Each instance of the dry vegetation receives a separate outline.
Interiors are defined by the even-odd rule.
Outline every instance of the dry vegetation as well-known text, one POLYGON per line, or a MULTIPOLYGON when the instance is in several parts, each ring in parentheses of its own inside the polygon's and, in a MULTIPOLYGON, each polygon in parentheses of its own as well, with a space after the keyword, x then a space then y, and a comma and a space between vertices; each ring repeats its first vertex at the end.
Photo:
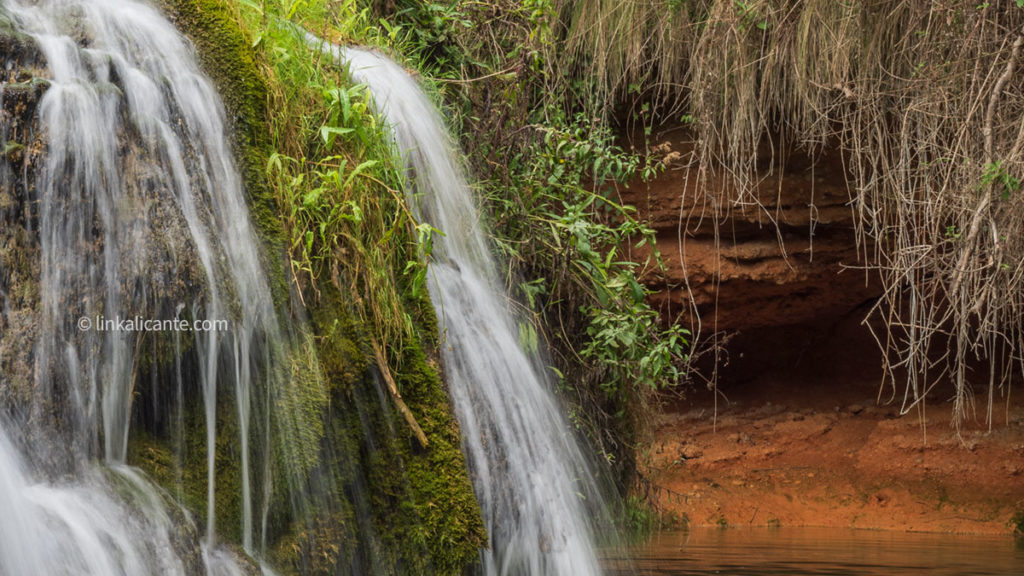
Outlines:
POLYGON ((955 384, 954 421, 957 426, 975 410, 975 392, 983 395, 990 426, 1000 396, 1008 395, 1010 378, 1024 364, 1024 292, 1021 288, 1024 265, 1024 83, 1024 1, 1000 0, 990 2, 849 0, 707 0, 685 1, 555 0, 555 49, 564 55, 546 59, 562 78, 591 78, 586 106, 638 98, 654 103, 657 116, 691 122, 697 144, 688 164, 710 192, 714 214, 721 219, 738 205, 756 203, 755 186, 782 163, 785 150, 800 148, 813 155, 828 149, 842 152, 860 251, 867 266, 881 277, 885 293, 870 313, 888 328, 875 335, 886 355, 888 377, 882 389, 908 411, 923 402, 933 386, 944 381, 955 384), (988 365, 988 385, 980 389, 970 367, 988 365))

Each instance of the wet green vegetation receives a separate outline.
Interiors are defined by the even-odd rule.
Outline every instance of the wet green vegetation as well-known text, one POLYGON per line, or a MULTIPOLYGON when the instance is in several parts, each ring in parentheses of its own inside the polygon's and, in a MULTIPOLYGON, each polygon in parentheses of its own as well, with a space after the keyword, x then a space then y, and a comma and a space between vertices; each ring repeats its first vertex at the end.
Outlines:
MULTIPOLYGON (((461 45, 476 14, 463 14, 458 6, 396 6, 390 11, 353 2, 226 2, 219 0, 167 0, 165 9, 195 44, 204 69, 218 85, 234 129, 236 151, 257 226, 266 243, 267 266, 281 317, 294 328, 283 387, 256 393, 270 427, 284 432, 254 466, 271 466, 285 482, 253 489, 271 495, 265 537, 273 565, 300 573, 331 573, 343 562, 385 572, 457 574, 474 561, 486 537, 465 467, 458 432, 438 368, 436 321, 426 294, 426 265, 434 230, 415 221, 408 209, 390 145, 363 87, 349 81, 344 68, 306 41, 304 28, 332 42, 374 46, 424 73, 422 80, 465 133, 484 137, 482 150, 468 159, 482 179, 500 248, 527 319, 520 328, 524 347, 555 343, 554 372, 583 374, 561 382, 577 428, 628 481, 632 449, 639 436, 651 391, 677 383, 685 357, 685 332, 661 327, 638 278, 644 271, 620 246, 651 244, 653 234, 617 196, 617 188, 632 179, 652 176, 658 168, 619 148, 608 128, 568 113, 571 105, 534 90, 546 73, 537 67, 525 78, 506 80, 506 99, 483 119, 473 115, 473 89, 453 90, 449 79, 474 56, 461 45), (376 374, 373 346, 380 345, 402 398, 429 443, 417 443, 376 374), (513 110, 512 125, 526 127, 527 136, 513 140, 508 165, 488 168, 484 162, 491 147, 505 145, 493 122, 513 110), (544 327, 556 322, 564 328, 556 333, 544 327)), ((179 468, 170 465, 171 427, 135 436, 132 459, 173 491, 175 486, 201 519, 204 508, 205 449, 199 395, 192 391, 183 410, 179 468)), ((238 543, 241 510, 229 500, 239 491, 238 458, 226 441, 237 433, 230 394, 218 403, 217 532, 238 543)), ((539 34, 545 24, 534 15, 515 14, 539 34)), ((488 67, 504 64, 496 45, 485 55, 488 67)), ((658 266, 656 253, 645 266, 658 266)))

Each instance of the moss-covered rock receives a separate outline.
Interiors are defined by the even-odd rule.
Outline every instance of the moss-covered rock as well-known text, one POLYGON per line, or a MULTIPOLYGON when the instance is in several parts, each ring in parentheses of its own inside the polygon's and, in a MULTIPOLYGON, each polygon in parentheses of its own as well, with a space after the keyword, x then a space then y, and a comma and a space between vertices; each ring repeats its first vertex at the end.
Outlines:
POLYGON ((421 521, 408 535, 394 534, 396 538, 413 537, 427 549, 438 573, 454 574, 478 558, 479 549, 486 545, 486 532, 466 469, 458 426, 452 415, 448 398, 435 366, 416 342, 405 345, 396 376, 403 397, 431 442, 427 450, 417 450, 410 440, 401 445, 413 512, 421 521))
MULTIPOLYGON (((236 7, 222 0, 163 0, 164 9, 196 46, 201 64, 221 91, 234 133, 237 160, 249 195, 253 219, 268 248, 265 269, 269 271, 279 318, 296 318, 294 330, 281 345, 288 357, 282 364, 279 382, 254 392, 257 435, 273 437, 268 453, 254 455, 253 494, 267 494, 266 555, 280 572, 300 574, 370 573, 391 574, 461 574, 487 540, 460 446, 459 432, 443 385, 420 340, 436 345, 433 311, 425 297, 405 303, 420 335, 387 352, 402 394, 430 441, 426 449, 419 446, 381 383, 374 378, 370 327, 357 320, 343 289, 332 282, 290 294, 285 267, 285 243, 277 201, 265 177, 272 125, 267 116, 267 82, 248 36, 239 28, 236 7), (273 470, 265 486, 262 469, 273 470)), ((180 424, 158 426, 141 416, 128 459, 148 472, 203 519, 206 511, 206 456, 205 423, 198 389, 187 390, 180 424)), ((238 425, 233 396, 222 393, 218 401, 215 508, 220 536, 237 542, 240 536, 238 425)), ((147 371, 167 371, 166 356, 155 353, 147 371)), ((151 402, 158 391, 140 387, 138 405, 151 402)), ((324 263, 344 276, 345 262, 324 263)), ((398 250, 415 244, 410 241, 394 243, 398 250)))
POLYGON ((478 551, 486 542, 485 529, 466 470, 458 429, 449 407, 448 399, 434 364, 430 362, 417 340, 403 342, 402 349, 392 351, 395 376, 406 402, 429 439, 429 447, 421 448, 373 368, 366 363, 370 353, 366 334, 350 315, 348 306, 335 286, 325 285, 311 308, 312 326, 317 341, 326 388, 330 390, 330 404, 325 414, 326 431, 319 464, 306 479, 301 491, 310 503, 308 517, 293 517, 278 539, 273 558, 277 566, 304 574, 334 574, 343 567, 359 572, 390 574, 460 574, 478 558, 478 551))
POLYGON ((40 253, 35 208, 29 197, 34 186, 34 168, 40 160, 46 143, 36 121, 38 104, 47 86, 40 63, 41 57, 31 41, 15 29, 6 11, 0 6, 0 53, 4 65, 1 80, 5 83, 0 94, 0 147, 4 151, 0 161, 0 310, 5 311, 0 316, 0 410, 24 412, 34 393, 34 344, 37 339, 40 266, 40 253))
MULTIPOLYGON (((157 436, 143 429, 135 429, 130 437, 127 457, 129 462, 140 468, 192 512, 198 524, 205 525, 207 517, 207 498, 208 480, 206 423, 201 399, 196 398, 183 408, 180 430, 173 426, 169 438, 157 436)), ((221 540, 237 543, 241 541, 241 457, 238 451, 238 421, 231 395, 224 395, 218 402, 215 441, 215 489, 214 507, 217 533, 221 540)))
POLYGON ((283 270, 284 233, 277 212, 276 202, 267 185, 265 172, 270 151, 270 136, 268 132, 267 87, 256 60, 251 41, 239 26, 236 7, 222 0, 161 0, 164 9, 175 24, 195 45, 201 67, 214 82, 225 106, 233 139, 237 166, 242 176, 249 199, 251 215, 257 230, 268 247, 265 269, 271 271, 271 286, 278 308, 282 309, 287 300, 288 293, 283 270))

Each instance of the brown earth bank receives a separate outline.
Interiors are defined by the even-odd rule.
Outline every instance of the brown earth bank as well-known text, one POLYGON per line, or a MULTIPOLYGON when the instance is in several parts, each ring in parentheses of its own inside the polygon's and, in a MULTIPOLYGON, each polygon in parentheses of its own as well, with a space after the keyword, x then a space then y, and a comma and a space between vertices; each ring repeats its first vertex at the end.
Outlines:
MULTIPOLYGON (((941 390, 933 390, 923 412, 916 407, 903 408, 903 389, 879 388, 877 351, 873 353, 860 328, 846 327, 809 344, 815 349, 775 367, 760 364, 761 372, 747 380, 720 381, 718 396, 704 389, 690 391, 685 399, 672 401, 656 423, 653 438, 640 460, 649 498, 664 519, 679 519, 692 525, 811 526, 962 533, 1011 533, 1010 518, 1024 510, 1024 392, 1018 383, 1007 400, 997 388, 991 431, 987 423, 986 399, 979 388, 976 414, 957 432, 951 424, 951 408, 941 390)), ((799 343, 804 333, 777 330, 774 342, 781 349, 799 343)))
MULTIPOLYGON (((925 404, 905 400, 903 382, 882 386, 882 360, 877 343, 862 321, 871 315, 875 335, 886 332, 878 314, 869 315, 881 292, 877 274, 865 272, 873 248, 858 241, 841 154, 834 152, 807 157, 801 150, 781 150, 757 160, 766 169, 752 189, 741 194, 720 174, 699 175, 694 168, 697 146, 684 126, 668 126, 653 133, 649 141, 666 169, 653 181, 636 183, 622 194, 653 227, 665 267, 643 276, 664 319, 688 327, 696 341, 692 381, 718 383, 715 394, 700 384, 682 400, 672 400, 657 421, 650 444, 639 454, 641 485, 663 518, 684 519, 694 525, 771 525, 841 527, 948 532, 1008 533, 1010 517, 1024 510, 1024 393, 1018 373, 1015 388, 995 388, 991 430, 988 424, 988 366, 976 366, 976 412, 958 431, 952 426, 951 392, 935 381, 925 404)), ((641 263, 646 255, 642 249, 632 255, 641 263)), ((944 352, 940 343, 935 350, 937 363, 944 352)))
MULTIPOLYGON (((819 154, 812 160, 801 151, 777 152, 785 160, 777 162, 767 155, 758 162, 766 168, 758 174, 757 184, 742 194, 722 172, 703 174, 694 167, 699 149, 687 130, 670 125, 652 135, 654 158, 659 158, 664 170, 650 182, 636 182, 622 193, 622 200, 638 208, 638 213, 656 232, 655 242, 664 264, 664 269, 648 268, 642 279, 654 293, 650 299, 666 320, 680 323, 705 341, 717 332, 820 321, 825 317, 839 318, 882 292, 875 274, 865 272, 864 260, 869 247, 858 242, 841 157, 837 154, 819 154)), ((649 254, 643 247, 632 255, 641 263, 649 254)))

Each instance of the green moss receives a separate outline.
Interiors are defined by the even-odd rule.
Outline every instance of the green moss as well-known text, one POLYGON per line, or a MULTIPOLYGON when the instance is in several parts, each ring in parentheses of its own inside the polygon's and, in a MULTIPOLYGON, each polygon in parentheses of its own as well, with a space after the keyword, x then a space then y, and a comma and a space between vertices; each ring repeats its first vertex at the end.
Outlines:
POLYGON ((473 490, 467 475, 457 424, 452 416, 446 392, 436 370, 417 343, 409 343, 404 348, 396 378, 404 398, 430 441, 428 450, 414 450, 414 445, 407 441, 403 446, 409 488, 415 515, 421 520, 412 537, 421 540, 429 552, 438 574, 458 574, 463 567, 476 561, 480 548, 486 545, 486 533, 473 490))
POLYGON ((317 343, 321 365, 328 376, 328 385, 334 393, 350 388, 356 381, 364 375, 369 363, 367 353, 363 351, 367 348, 366 337, 348 312, 347 304, 336 287, 331 284, 324 284, 319 301, 310 311, 312 323, 317 336, 317 343))
MULTIPOLYGON (((6 8, 0 5, 0 47, 7 49, 13 46, 31 44, 31 42, 18 28, 6 8)), ((6 50, 2 53, 9 55, 12 53, 6 50)))
MULTIPOLYGON (((327 385, 331 392, 331 407, 327 414, 328 435, 322 468, 314 475, 331 480, 333 502, 323 515, 315 517, 278 548, 279 553, 292 553, 288 563, 294 566, 303 563, 294 552, 323 553, 323 549, 313 544, 331 538, 336 539, 335 562, 344 559, 369 569, 410 574, 460 574, 478 558, 478 551, 486 542, 486 534, 461 450, 459 432, 438 372, 423 352, 418 339, 406 341, 391 363, 399 368, 394 375, 404 398, 429 439, 429 448, 421 449, 381 383, 367 373, 369 350, 360 326, 351 319, 348 306, 334 286, 326 285, 311 313, 327 385), (372 523, 378 541, 358 541, 354 532, 359 522, 372 523), (319 527, 319 536, 309 532, 319 527), (327 523, 322 516, 335 519, 327 523)), ((428 303, 411 308, 415 318, 434 317, 428 303)), ((331 573, 327 565, 320 565, 316 573, 331 573)))
POLYGON ((17 34, 18 32, 6 8, 0 6, 0 36, 12 36, 17 34))
POLYGON ((0 316, 0 359, 0 408, 24 408, 30 405, 35 394, 33 345, 38 328, 37 309, 39 298, 39 245, 33 242, 21 222, 8 222, 0 210, 0 307, 7 311, 0 316))
POLYGON ((400 350, 391 351, 389 363, 396 367, 394 375, 402 396, 430 441, 429 449, 421 450, 410 440, 401 445, 412 508, 419 522, 411 531, 414 538, 420 538, 433 561, 433 568, 440 574, 456 574, 479 559, 479 549, 487 545, 487 534, 466 468, 465 458, 461 448, 461 433, 452 412, 446 389, 441 379, 438 359, 440 342, 436 312, 426 291, 421 291, 413 298, 409 284, 413 281, 408 275, 395 275, 399 279, 401 292, 407 295, 402 307, 410 315, 415 333, 404 342, 400 350))
MULTIPOLYGON (((349 572, 412 574, 460 574, 475 561, 487 538, 460 448, 460 438, 442 382, 421 341, 436 347, 436 320, 425 294, 402 305, 419 329, 416 338, 404 338, 400 348, 388 351, 402 395, 430 440, 429 449, 420 448, 389 397, 371 375, 370 327, 358 321, 336 278, 346 274, 344 261, 323 262, 331 279, 303 292, 309 315, 309 336, 301 324, 282 371, 281 388, 270 390, 271 405, 253 409, 268 414, 274 441, 269 454, 255 457, 274 469, 272 486, 260 486, 261 474, 254 474, 254 494, 271 493, 266 539, 271 562, 283 573, 322 574, 349 572)), ((253 219, 270 250, 266 269, 271 271, 275 300, 282 318, 299 297, 290 298, 282 261, 286 243, 276 198, 265 174, 274 127, 290 121, 268 121, 266 77, 232 3, 221 0, 163 0, 164 8, 196 46, 202 66, 220 89, 234 133, 236 154, 249 196, 253 219)), ((203 519, 206 511, 206 441, 201 401, 187 401, 180 459, 163 433, 133 432, 129 457, 203 519)), ((231 397, 219 400, 216 455, 218 532, 237 541, 240 521, 237 422, 231 397)), ((394 242, 397 264, 414 258, 415 240, 405 237, 394 242)), ((166 363, 162 355, 154 353, 154 365, 166 363)), ((254 393, 254 398, 267 398, 265 391, 254 393)), ((264 466, 253 462, 253 471, 264 466)))
POLYGON ((288 359, 287 376, 272 389, 274 418, 277 425, 277 440, 275 445, 283 472, 304 483, 312 470, 320 464, 321 445, 325 435, 324 415, 329 405, 329 391, 324 380, 316 349, 310 336, 306 335, 294 345, 288 359))
MULTIPOLYGON (((208 481, 206 424, 202 403, 197 401, 185 407, 179 455, 170 447, 174 444, 142 430, 134 430, 129 440, 128 461, 144 471, 195 514, 197 523, 203 527, 206 521, 208 481)), ((238 452, 239 435, 234 398, 222 394, 217 406, 215 445, 215 501, 216 529, 219 537, 236 543, 241 541, 241 456, 238 452)))
POLYGON ((196 46, 201 67, 212 78, 224 103, 234 140, 235 154, 249 199, 250 211, 258 232, 268 247, 266 269, 272 271, 271 286, 275 302, 281 310, 287 301, 288 292, 283 273, 284 233, 277 212, 275 199, 266 182, 265 171, 270 151, 270 139, 268 131, 267 86, 256 60, 251 41, 239 26, 239 19, 234 6, 222 0, 162 0, 163 7, 175 24, 196 46))

